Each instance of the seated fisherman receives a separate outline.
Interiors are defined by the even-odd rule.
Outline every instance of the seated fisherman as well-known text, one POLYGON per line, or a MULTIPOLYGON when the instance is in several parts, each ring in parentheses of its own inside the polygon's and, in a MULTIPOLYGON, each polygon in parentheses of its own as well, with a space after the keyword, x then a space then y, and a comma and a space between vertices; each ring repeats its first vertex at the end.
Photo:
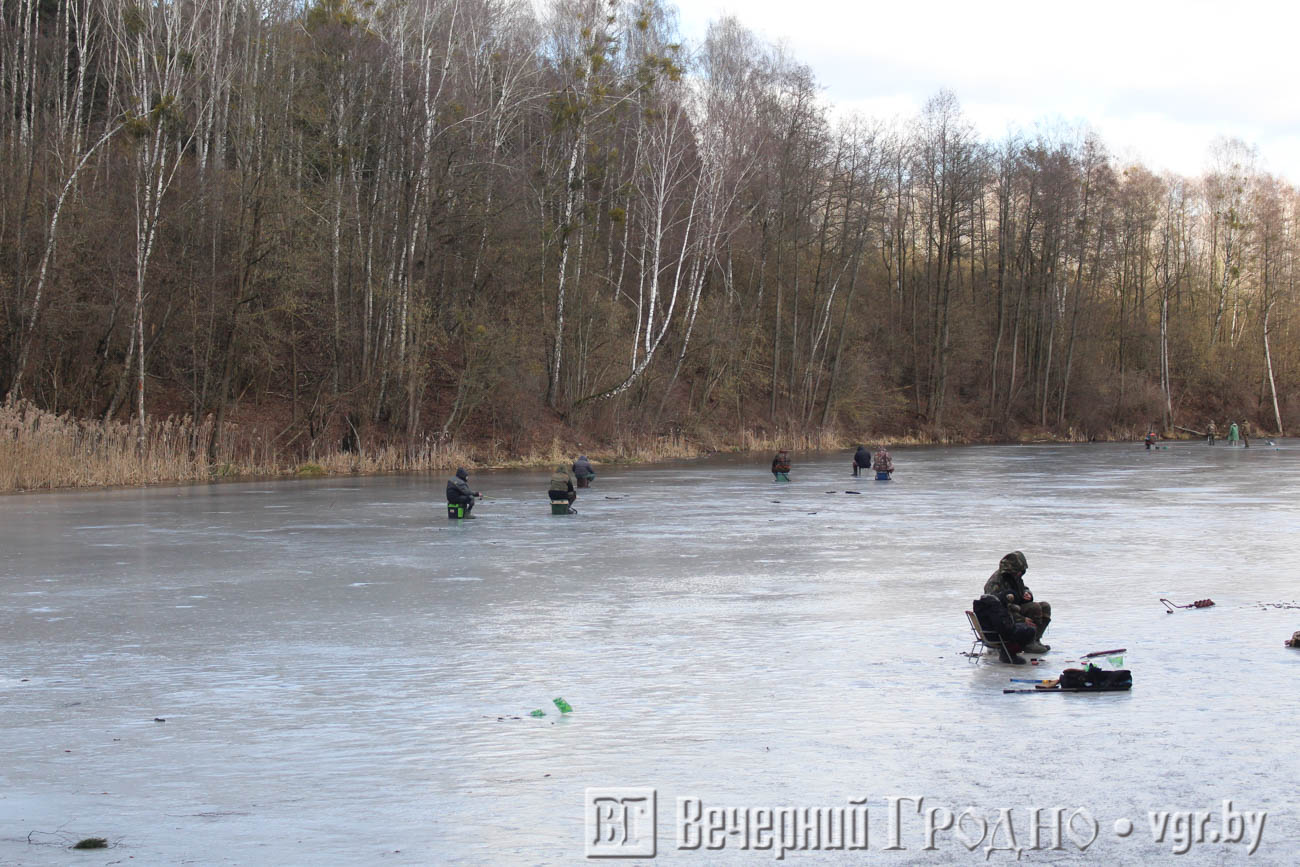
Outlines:
POLYGON ((588 488, 596 476, 596 474, 588 457, 584 455, 580 455, 578 459, 572 463, 572 472, 577 481, 577 487, 582 488, 588 488))
POLYGON ((567 501, 571 508, 577 496, 573 476, 568 468, 563 465, 558 465, 550 478, 548 489, 549 499, 553 502, 567 501))
POLYGON ((994 596, 1007 605, 1014 621, 1027 623, 1036 630, 1032 641, 1025 644, 1024 649, 1031 654, 1047 653, 1051 647, 1042 643, 1041 639, 1051 620, 1051 608, 1050 603, 1035 601, 1032 593, 1024 583, 1023 576, 1027 569, 1027 559, 1021 551, 1013 551, 1002 558, 997 569, 984 584, 984 593, 994 596))
POLYGON ((859 476, 861 470, 865 469, 870 470, 872 462, 871 452, 862 444, 858 444, 853 460, 853 476, 859 476))
POLYGON ((468 474, 466 469, 462 467, 457 469, 455 477, 449 480, 446 487, 446 499, 449 504, 456 504, 464 506, 465 518, 472 517, 470 513, 473 507, 476 496, 481 496, 480 492, 472 491, 467 484, 468 474))
POLYGON ((884 445, 878 447, 873 460, 873 469, 878 473, 892 474, 894 467, 891 456, 884 445))
POLYGON ((772 463, 772 472, 774 476, 774 481, 780 481, 784 475, 787 482, 788 476, 791 466, 788 451, 783 449, 779 451, 774 457, 772 463))
POLYGON ((1003 642, 999 648, 999 657, 1002 662, 1020 665, 1026 664, 1026 660, 1018 654, 1026 645, 1034 640, 1035 630, 1031 625, 1025 622, 1015 622, 1006 604, 995 595, 985 594, 973 602, 972 609, 983 631, 994 634, 1003 642))

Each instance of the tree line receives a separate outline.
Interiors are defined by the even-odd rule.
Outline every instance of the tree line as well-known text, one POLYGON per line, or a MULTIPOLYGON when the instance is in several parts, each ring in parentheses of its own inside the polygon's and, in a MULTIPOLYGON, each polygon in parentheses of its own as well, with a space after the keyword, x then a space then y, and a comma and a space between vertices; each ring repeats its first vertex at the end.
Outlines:
POLYGON ((651 0, 550 0, 542 11, 521 0, 3 0, 0 75, 0 395, 78 417, 131 422, 170 414, 212 419, 194 450, 212 450, 225 424, 265 418, 282 447, 307 454, 325 442, 353 447, 374 436, 409 445, 489 438, 513 450, 555 430, 879 431, 938 438, 1011 437, 1026 429, 1082 438, 1158 426, 1202 429, 1208 416, 1246 418, 1278 433, 1295 422, 1300 358, 1294 335, 1298 190, 1259 169, 1252 147, 1221 140, 1198 179, 1120 163, 1088 129, 1046 129, 984 141, 947 90, 903 121, 836 115, 807 66, 727 18, 714 23, 698 46, 682 41, 672 9, 651 0))

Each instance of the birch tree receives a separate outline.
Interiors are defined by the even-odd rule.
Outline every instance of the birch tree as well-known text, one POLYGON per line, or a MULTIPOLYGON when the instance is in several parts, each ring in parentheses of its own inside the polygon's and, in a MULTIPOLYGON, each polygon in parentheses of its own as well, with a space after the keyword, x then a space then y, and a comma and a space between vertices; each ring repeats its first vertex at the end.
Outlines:
POLYGON ((1205 193, 1209 211, 1210 227, 1210 275, 1214 292, 1209 342, 1212 348, 1222 338, 1225 314, 1230 318, 1227 327, 1230 341, 1237 332, 1238 293, 1242 263, 1247 205, 1256 156, 1252 149, 1239 140, 1219 140, 1212 150, 1213 167, 1205 180, 1205 193))
POLYGON ((709 269, 721 270, 720 253, 749 217, 741 201, 758 169, 763 140, 761 126, 756 122, 760 99, 760 77, 750 58, 741 57, 737 50, 745 38, 734 26, 710 30, 701 76, 684 89, 683 95, 695 135, 699 177, 699 219, 698 250, 699 272, 689 286, 684 329, 673 372, 663 392, 656 416, 660 415, 676 383, 690 347, 709 269))
POLYGON ((953 93, 945 91, 928 101, 923 110, 917 131, 919 167, 927 209, 925 270, 933 311, 929 350, 927 393, 927 415, 934 426, 942 428, 951 352, 951 319, 954 274, 963 239, 970 231, 971 209, 978 183, 978 153, 975 145, 973 127, 962 117, 960 107, 953 93))
MULTIPOLYGON (((98 134, 92 130, 92 117, 87 105, 93 88, 94 65, 102 46, 102 34, 93 0, 60 0, 55 9, 55 28, 51 39, 36 35, 39 17, 37 3, 21 0, 17 18, 21 28, 17 44, 24 46, 24 53, 1 51, 0 71, 7 65, 11 73, 10 92, 20 96, 14 111, 19 119, 8 142, 11 154, 27 153, 26 159, 36 159, 32 133, 35 98, 52 101, 54 128, 47 133, 47 181, 58 191, 46 224, 44 241, 28 304, 26 298, 27 268, 18 266, 18 304, 13 340, 19 348, 7 400, 16 400, 22 394, 22 383, 41 314, 64 206, 75 192, 81 173, 96 153, 124 126, 121 120, 110 120, 98 134), (29 307, 24 318, 22 307, 29 307)), ((20 222, 26 222, 25 213, 20 213, 20 222)), ((24 245, 20 242, 19 253, 21 259, 24 245)), ((9 30, 7 15, 4 27, 9 30)))
POLYGON ((1258 238, 1257 249, 1261 302, 1263 313, 1260 326, 1261 342, 1265 365, 1265 383, 1278 436, 1284 435, 1272 351, 1271 334, 1272 320, 1281 300, 1288 299, 1294 289, 1296 258, 1296 229, 1295 196, 1291 197, 1289 209, 1279 180, 1266 176, 1261 178, 1255 192, 1253 208, 1258 224, 1258 238))
POLYGON ((1159 331, 1158 354, 1159 378, 1162 401, 1162 424, 1166 430, 1173 424, 1173 373, 1170 356, 1171 304, 1181 285, 1188 279, 1192 253, 1189 235, 1191 218, 1189 196, 1187 186, 1176 179, 1168 179, 1159 238, 1159 248, 1155 264, 1155 279, 1159 297, 1159 331))
POLYGON ((190 93, 204 72, 203 39, 199 18, 188 5, 159 0, 134 5, 122 0, 102 0, 106 5, 105 21, 122 59, 122 75, 116 97, 128 118, 127 129, 134 142, 135 292, 131 337, 118 390, 105 415, 112 417, 123 397, 131 365, 135 361, 135 408, 142 445, 145 428, 145 386, 146 372, 145 313, 149 270, 162 217, 163 202, 196 131, 188 112, 190 93))

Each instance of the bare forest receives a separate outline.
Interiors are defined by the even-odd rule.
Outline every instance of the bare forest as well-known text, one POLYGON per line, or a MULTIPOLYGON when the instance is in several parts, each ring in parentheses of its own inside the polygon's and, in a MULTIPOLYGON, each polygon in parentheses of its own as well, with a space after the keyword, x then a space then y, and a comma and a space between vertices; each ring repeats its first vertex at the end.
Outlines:
POLYGON ((1197 178, 1174 176, 1119 162, 1087 128, 1044 129, 983 141, 950 91, 937 92, 911 119, 845 117, 826 102, 811 69, 727 19, 716 22, 699 45, 682 41, 672 8, 635 0, 296 0, 4 0, 0 36, 0 418, 0 488, 146 481, 243 471, 416 469, 553 456, 583 442, 585 451, 631 457, 782 442, 795 448, 885 437, 918 441, 1141 436, 1151 426, 1170 435, 1247 419, 1258 432, 1283 433, 1300 417, 1300 348, 1296 340, 1299 193, 1287 180, 1263 173, 1249 144, 1223 139, 1197 178), (128 469, 99 477, 84 469, 112 452, 128 469))

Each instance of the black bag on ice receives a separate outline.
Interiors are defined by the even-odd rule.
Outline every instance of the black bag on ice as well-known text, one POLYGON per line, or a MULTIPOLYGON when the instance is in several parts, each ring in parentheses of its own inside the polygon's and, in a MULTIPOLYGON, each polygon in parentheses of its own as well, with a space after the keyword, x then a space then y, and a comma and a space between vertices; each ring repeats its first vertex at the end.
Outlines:
POLYGON ((1065 669, 1059 679, 1059 687, 1063 689, 1076 689, 1104 691, 1109 690, 1127 690, 1132 688, 1132 678, 1130 670, 1124 669, 1112 671, 1101 669, 1090 663, 1087 669, 1065 669))

